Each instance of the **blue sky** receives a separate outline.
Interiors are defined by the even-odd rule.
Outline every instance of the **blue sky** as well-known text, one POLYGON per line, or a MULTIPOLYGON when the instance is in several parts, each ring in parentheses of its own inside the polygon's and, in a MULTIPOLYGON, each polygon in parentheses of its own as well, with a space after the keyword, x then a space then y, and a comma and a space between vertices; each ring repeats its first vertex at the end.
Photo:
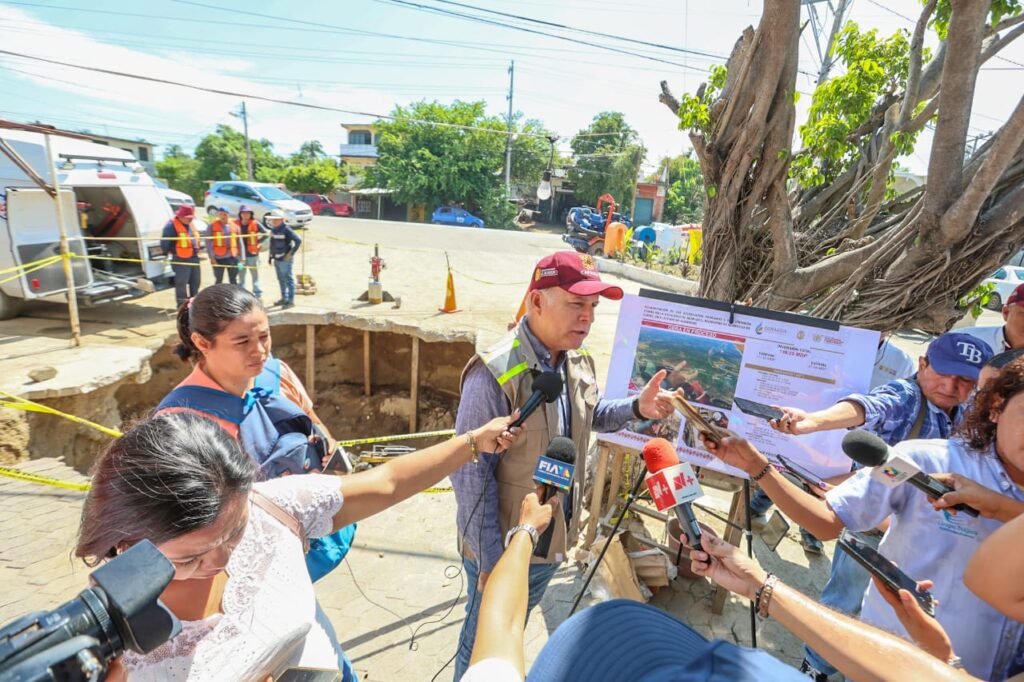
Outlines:
MULTIPOLYGON (((485 99, 490 113, 505 113, 509 59, 516 61, 514 109, 541 120, 563 137, 558 146, 567 150, 569 137, 602 110, 620 110, 639 132, 649 150, 647 164, 690 147, 686 135, 676 129, 674 117, 657 99, 659 80, 668 80, 676 93, 697 88, 708 65, 722 60, 579 36, 569 42, 433 14, 379 0, 291 3, 280 0, 196 0, 196 4, 170 0, 99 0, 88 5, 67 0, 0 1, 0 48, 80 64, 143 74, 220 89, 361 111, 387 113, 395 105, 422 99, 485 99), (597 49, 586 43, 599 43, 659 56, 680 65, 663 64, 597 49), (373 32, 426 40, 389 39, 373 32)), ((241 98, 196 92, 0 55, 0 118, 40 120, 62 126, 192 147, 219 122, 241 126, 230 114, 241 98)), ((757 24, 761 3, 741 0, 563 0, 559 2, 468 0, 468 4, 725 56, 744 27, 757 24)), ((369 120, 362 117, 249 100, 251 134, 271 140, 279 153, 290 153, 305 139, 319 139, 330 152, 344 139, 339 123, 369 120)), ((999 126, 1024 90, 1024 40, 1002 53, 1014 62, 991 60, 979 81, 971 132, 981 133, 999 126)), ((913 0, 853 0, 852 19, 887 34, 912 25, 894 13, 915 17, 920 4, 913 0)), ((808 28, 801 45, 801 70, 817 73, 817 59, 808 28)), ((927 135, 921 148, 903 162, 919 172, 927 165, 927 135)), ((813 79, 801 75, 797 89, 809 94, 813 79)), ((445 7, 430 0, 414 0, 418 4, 445 7)))

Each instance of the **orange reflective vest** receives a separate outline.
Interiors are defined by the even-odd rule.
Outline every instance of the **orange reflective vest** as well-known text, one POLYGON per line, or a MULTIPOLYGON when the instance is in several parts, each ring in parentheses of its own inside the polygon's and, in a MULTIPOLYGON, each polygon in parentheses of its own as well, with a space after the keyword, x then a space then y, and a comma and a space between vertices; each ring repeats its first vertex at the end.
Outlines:
POLYGON ((239 250, 237 240, 238 229, 237 224, 232 221, 225 224, 218 220, 212 223, 210 226, 211 235, 210 240, 212 247, 213 256, 216 258, 239 257, 239 250))
POLYGON ((177 236, 175 240, 175 254, 178 259, 191 259, 196 253, 196 245, 198 244, 199 236, 194 227, 186 226, 179 219, 173 218, 173 225, 177 236))
POLYGON ((255 220, 251 220, 244 226, 244 230, 239 231, 245 233, 244 240, 247 255, 259 255, 259 236, 260 234, 259 225, 255 220))

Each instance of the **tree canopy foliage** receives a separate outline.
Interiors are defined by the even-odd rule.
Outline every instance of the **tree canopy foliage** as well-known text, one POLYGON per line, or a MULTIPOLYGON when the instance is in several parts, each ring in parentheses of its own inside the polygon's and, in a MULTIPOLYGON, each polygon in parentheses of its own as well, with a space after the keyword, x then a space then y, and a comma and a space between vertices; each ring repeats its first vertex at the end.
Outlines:
POLYGON ((912 33, 886 37, 848 23, 828 48, 842 73, 816 86, 807 123, 800 127, 801 149, 793 150, 801 1, 765 1, 759 27, 746 29, 736 43, 725 68, 716 70, 696 92, 677 99, 663 81, 659 100, 677 113, 700 162, 707 191, 700 293, 719 300, 754 300, 755 304, 782 310, 797 310, 854 325, 890 330, 911 326, 934 332, 945 331, 962 312, 957 304, 1024 242, 1024 97, 999 130, 982 145, 968 152, 967 135, 979 69, 1024 32, 1020 0, 926 0, 912 33), (921 129, 934 122, 926 185, 897 196, 889 183, 899 157, 911 150, 921 129), (931 26, 941 39, 934 54, 924 48, 924 37, 931 26))
POLYGON ((663 211, 663 220, 670 224, 697 223, 702 222, 705 205, 705 189, 700 164, 691 152, 673 157, 665 157, 659 162, 657 171, 647 177, 647 182, 656 182, 665 177, 668 186, 663 211))
POLYGON ((596 115, 587 127, 580 130, 572 139, 570 145, 576 158, 575 166, 570 172, 570 178, 575 185, 575 196, 580 201, 592 206, 602 194, 611 194, 621 206, 629 207, 633 199, 640 166, 647 152, 635 130, 627 124, 623 114, 618 112, 603 112, 596 115))
MULTIPOLYGON (((378 163, 366 172, 364 183, 394 190, 397 202, 427 205, 428 212, 443 204, 462 203, 471 211, 480 211, 487 225, 502 227, 510 225, 515 212, 505 198, 504 172, 507 123, 502 117, 487 115, 484 101, 456 101, 449 105, 425 101, 397 107, 390 114, 393 118, 375 123, 378 135, 378 163), (436 125, 415 122, 409 119, 446 124, 436 125)), ((547 163, 550 145, 542 136, 548 135, 539 121, 513 119, 513 129, 520 134, 513 137, 512 180, 535 185, 547 163)))
MULTIPOLYGON (((170 187, 189 194, 198 202, 202 200, 203 193, 210 183, 234 178, 243 180, 248 176, 244 134, 226 125, 218 125, 216 131, 204 137, 196 147, 193 156, 188 156, 179 145, 169 145, 162 160, 156 163, 157 175, 167 181, 170 187)), ((287 159, 276 154, 268 139, 250 140, 252 150, 255 181, 285 184, 293 192, 327 193, 337 188, 341 180, 338 164, 326 154, 321 142, 313 140, 304 142, 296 153, 287 159)))

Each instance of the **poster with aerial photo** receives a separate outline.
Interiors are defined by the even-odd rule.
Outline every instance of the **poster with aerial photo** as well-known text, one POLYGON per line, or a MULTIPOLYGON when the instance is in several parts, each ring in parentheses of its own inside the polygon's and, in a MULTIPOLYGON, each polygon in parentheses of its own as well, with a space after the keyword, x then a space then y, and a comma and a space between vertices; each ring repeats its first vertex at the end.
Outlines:
MULTIPOLYGON (((777 433, 743 401, 813 410, 828 407, 846 395, 867 390, 878 341, 878 332, 846 327, 813 318, 642 290, 640 296, 629 295, 622 301, 605 394, 610 398, 636 394, 660 370, 667 372, 661 387, 680 391, 706 421, 749 439, 770 458, 781 454, 825 477, 849 471, 850 463, 841 450, 842 431, 792 436, 777 433), (735 403, 737 398, 748 407, 744 412, 735 403)), ((640 449, 651 437, 663 437, 675 443, 681 460, 741 477, 745 474, 720 462, 705 450, 696 430, 677 412, 666 421, 634 420, 616 433, 598 435, 603 440, 640 449)))

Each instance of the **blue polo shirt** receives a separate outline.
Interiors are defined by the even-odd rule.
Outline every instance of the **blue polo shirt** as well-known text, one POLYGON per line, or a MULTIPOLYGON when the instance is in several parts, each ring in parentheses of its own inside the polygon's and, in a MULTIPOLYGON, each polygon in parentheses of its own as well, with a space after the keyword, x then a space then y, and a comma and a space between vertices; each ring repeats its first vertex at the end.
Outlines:
MULTIPOLYGON (((931 579, 935 583, 931 593, 939 600, 935 615, 950 637, 954 650, 962 659, 966 670, 978 678, 1001 680, 1019 644, 1023 626, 1007 618, 967 589, 963 583, 964 569, 982 541, 1002 525, 1000 521, 934 511, 925 494, 906 483, 891 489, 870 477, 871 469, 864 469, 826 494, 826 500, 847 528, 853 531, 867 531, 891 516, 890 526, 878 550, 915 580, 931 579)), ((1024 501, 1024 492, 1012 481, 992 448, 982 451, 973 450, 958 438, 947 440, 914 440, 897 444, 892 450, 913 461, 925 473, 958 473, 1006 496, 1024 501)), ((892 609, 879 594, 873 581, 864 596, 861 617, 864 622, 907 637, 906 633, 892 609)))

